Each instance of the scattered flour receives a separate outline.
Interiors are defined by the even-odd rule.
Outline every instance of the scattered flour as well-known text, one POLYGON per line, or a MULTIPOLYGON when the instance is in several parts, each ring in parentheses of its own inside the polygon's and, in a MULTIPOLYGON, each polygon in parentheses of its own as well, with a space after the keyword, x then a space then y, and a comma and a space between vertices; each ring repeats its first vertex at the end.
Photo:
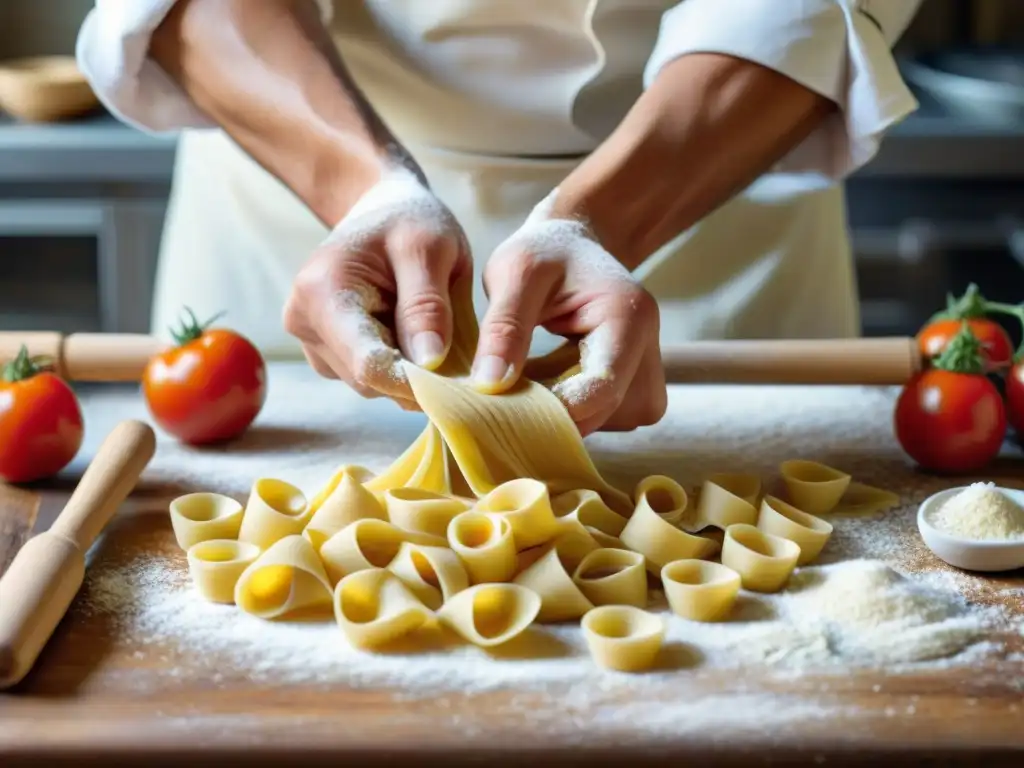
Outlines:
POLYGON ((946 502, 930 516, 930 522, 943 532, 966 539, 979 540, 1001 540, 1024 539, 1024 510, 1005 494, 999 491, 993 483, 975 482, 946 502))

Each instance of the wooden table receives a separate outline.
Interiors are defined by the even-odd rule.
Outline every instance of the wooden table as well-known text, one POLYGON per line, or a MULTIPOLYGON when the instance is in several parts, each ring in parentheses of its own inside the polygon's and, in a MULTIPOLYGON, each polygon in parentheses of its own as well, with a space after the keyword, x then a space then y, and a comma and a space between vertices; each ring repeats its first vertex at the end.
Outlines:
MULTIPOLYGON (((0 694, 0 766, 74 765, 271 764, 293 758, 299 766, 381 764, 399 760, 452 766, 493 762, 511 765, 536 760, 565 765, 745 765, 757 764, 864 765, 876 760, 920 765, 932 760, 1011 766, 1024 765, 1024 665, 1019 656, 989 661, 975 667, 888 675, 875 671, 782 679, 763 670, 680 672, 669 695, 710 703, 700 717, 654 733, 620 721, 597 725, 578 713, 543 711, 543 717, 531 716, 532 694, 511 690, 474 695, 439 694, 433 699, 406 702, 389 691, 350 690, 339 686, 260 685, 233 673, 218 685, 189 669, 187 652, 171 648, 141 653, 137 638, 116 636, 104 619, 75 605, 25 682, 13 692, 0 694), (798 704, 820 714, 770 726, 772 710, 798 704), (740 709, 750 717, 740 722, 734 714, 740 709)), ((166 518, 166 498, 177 490, 160 472, 151 473, 94 554, 112 561, 142 549, 178 557, 166 518)), ((1024 486, 1024 466, 1012 457, 993 474, 1024 486)), ((67 485, 45 498, 37 527, 48 523, 66 493, 67 485)), ((281 431, 290 418, 271 407, 266 428, 281 431)), ((877 461, 906 472, 889 445, 877 461)), ((991 583, 1024 586, 1024 574, 1016 573, 991 583)), ((1024 591, 1014 607, 1024 615, 1024 591)))

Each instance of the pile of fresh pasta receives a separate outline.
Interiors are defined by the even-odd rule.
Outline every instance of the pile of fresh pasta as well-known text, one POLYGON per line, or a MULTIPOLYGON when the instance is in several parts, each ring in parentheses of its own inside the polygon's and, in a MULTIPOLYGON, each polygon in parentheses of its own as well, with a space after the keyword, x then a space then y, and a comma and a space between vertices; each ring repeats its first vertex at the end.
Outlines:
POLYGON ((546 484, 529 478, 507 481, 477 500, 408 486, 374 491, 372 474, 360 467, 344 466, 312 502, 296 487, 278 478, 256 480, 246 504, 216 493, 194 493, 174 499, 169 509, 177 544, 186 551, 190 574, 199 594, 211 601, 236 604, 242 611, 267 620, 331 610, 350 644, 363 650, 377 649, 437 622, 479 647, 499 646, 522 634, 532 623, 579 621, 594 661, 605 668, 634 672, 654 666, 664 635, 664 618, 647 610, 650 582, 660 582, 672 613, 694 621, 715 621, 728 617, 741 589, 771 593, 783 589, 795 567, 812 562, 827 544, 833 526, 819 516, 830 512, 879 510, 897 502, 895 495, 851 481, 850 475, 813 461, 796 460, 782 463, 780 496, 764 493, 759 476, 729 472, 708 477, 692 505, 684 488, 666 476, 649 476, 636 487, 634 511, 628 518, 612 510, 595 490, 575 490, 551 496, 546 484))

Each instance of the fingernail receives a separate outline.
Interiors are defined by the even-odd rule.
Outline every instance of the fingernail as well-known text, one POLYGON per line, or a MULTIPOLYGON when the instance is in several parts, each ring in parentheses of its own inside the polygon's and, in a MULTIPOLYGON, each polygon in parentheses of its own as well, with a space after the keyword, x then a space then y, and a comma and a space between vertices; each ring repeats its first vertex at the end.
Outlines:
POLYGON ((483 386, 494 386, 499 384, 506 378, 510 371, 510 367, 502 358, 495 356, 487 356, 477 361, 473 367, 472 376, 474 383, 483 386))
POLYGON ((411 341, 411 354, 414 363, 422 367, 427 367, 435 363, 444 356, 445 350, 444 342, 440 335, 432 331, 427 331, 416 334, 411 341))

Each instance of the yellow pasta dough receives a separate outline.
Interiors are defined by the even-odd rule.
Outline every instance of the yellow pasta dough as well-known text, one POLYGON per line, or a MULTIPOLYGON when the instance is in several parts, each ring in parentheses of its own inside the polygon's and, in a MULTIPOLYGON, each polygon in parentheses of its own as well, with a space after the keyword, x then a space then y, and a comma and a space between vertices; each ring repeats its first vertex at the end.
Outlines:
POLYGON ((774 496, 768 494, 762 502, 757 527, 765 533, 792 541, 800 547, 800 554, 796 565, 805 565, 816 559, 826 544, 833 530, 833 526, 826 521, 804 512, 774 496))
POLYGON ((453 551, 445 547, 421 545, 403 542, 397 554, 388 566, 388 570, 398 577, 420 601, 434 611, 455 594, 469 587, 468 575, 461 561, 453 551))
POLYGON ((757 474, 738 472, 720 472, 709 475, 707 480, 715 484, 752 505, 756 506, 759 500, 762 489, 761 479, 757 474))
POLYGON ((665 520, 648 503, 638 503, 635 512, 629 520, 620 537, 622 543, 628 548, 643 555, 646 559, 647 569, 657 574, 663 566, 672 560, 709 557, 717 551, 717 544, 709 539, 684 532, 665 520))
POLYGON ((520 551, 545 543, 555 536, 558 530, 552 509, 549 494, 545 484, 537 480, 525 478, 504 482, 479 500, 475 508, 480 512, 497 514, 507 519, 511 527, 516 549, 520 551))
POLYGON ((276 618, 297 612, 330 605, 332 597, 331 586, 323 566, 312 545, 300 535, 291 535, 277 541, 248 566, 238 579, 235 590, 235 602, 242 610, 261 618, 276 618))
POLYGON ((686 529, 693 532, 712 526, 724 530, 730 525, 738 523, 753 524, 757 521, 757 510, 751 502, 728 487, 729 476, 720 476, 718 482, 708 480, 703 483, 700 493, 696 518, 692 525, 682 525, 686 529), (720 484, 725 481, 726 485, 720 484))
POLYGON ((721 620, 727 616, 735 604, 741 585, 741 577, 737 572, 722 564, 707 561, 688 559, 670 562, 661 570, 661 578, 665 594, 670 607, 675 614, 683 618, 695 621, 710 622, 721 620))
POLYGON ((638 553, 620 549, 598 549, 587 555, 573 572, 573 581, 588 600, 595 605, 630 605, 640 608, 646 608, 648 593, 647 573, 643 556, 638 553))
POLYGON ((283 538, 301 533, 309 519, 308 505, 305 496, 298 488, 282 480, 270 478, 261 478, 254 483, 245 509, 238 537, 242 541, 252 543, 264 550, 283 538))
POLYGON ((558 622, 579 618, 593 606, 576 584, 560 558, 557 547, 550 545, 542 556, 515 577, 514 583, 534 591, 541 599, 541 607, 536 620, 542 622, 558 622))
POLYGON ((780 464, 780 472, 788 494, 788 500, 800 510, 816 515, 827 513, 836 507, 846 491, 851 481, 850 475, 820 463, 806 460, 790 460, 780 464))
POLYGON ((838 505, 830 511, 832 514, 869 515, 884 511, 898 505, 900 501, 898 494, 857 482, 851 481, 838 505))
POLYGON ((389 521, 400 529, 446 538, 448 526, 454 517, 470 508, 470 504, 466 501, 441 494, 416 488, 402 488, 389 489, 383 495, 389 521))
POLYGON ((333 491, 326 497, 313 514, 303 531, 304 535, 318 551, 328 539, 351 523, 361 519, 370 519, 385 520, 387 516, 384 508, 373 493, 364 487, 361 480, 363 469, 356 467, 343 469, 333 491))
POLYGON ((403 542, 408 542, 431 546, 445 546, 445 539, 402 530, 386 521, 369 518, 354 521, 335 534, 321 546, 319 553, 331 583, 335 584, 343 577, 361 570, 376 568, 385 569, 398 553, 403 542))
POLYGON ((584 526, 595 528, 611 536, 618 537, 628 521, 627 518, 611 510, 596 492, 587 490, 575 490, 564 493, 552 498, 552 508, 555 515, 559 520, 575 520, 584 526))
POLYGON ((433 614, 398 577, 386 570, 374 568, 355 572, 345 577, 337 584, 333 593, 333 605, 336 620, 351 644, 357 648, 372 649, 394 641, 418 629, 433 619, 433 614))
POLYGON ((584 527, 597 543, 600 548, 623 549, 630 550, 618 537, 612 536, 596 528, 586 526, 584 527))
POLYGON ((636 508, 647 507, 659 516, 663 521, 676 525, 682 520, 688 506, 688 498, 685 490, 675 481, 669 477, 658 475, 653 475, 645 478, 638 484, 636 491, 636 508))
POLYGON ((238 537, 243 518, 243 508, 239 501, 217 493, 200 492, 185 495, 172 500, 169 508, 172 527, 178 545, 182 550, 187 550, 197 543, 215 539, 234 539, 238 537))
POLYGON ((437 618, 469 642, 482 647, 492 647, 506 643, 524 632, 533 622, 541 609, 541 598, 530 590, 517 584, 499 583, 489 583, 473 586, 458 593, 438 610, 437 618))
POLYGON ((665 629, 663 620, 658 616, 635 607, 622 605, 609 605, 594 608, 583 617, 581 624, 591 656, 598 665, 613 670, 627 672, 637 672, 647 670, 654 666, 662 645, 665 629))
POLYGON ((794 542, 769 534, 764 533, 754 526, 743 524, 735 524, 726 529, 721 556, 722 564, 735 571, 740 575, 743 588, 748 590, 767 593, 779 591, 786 584, 796 565, 801 548, 794 542))
POLYGON ((591 530, 589 530, 577 520, 567 516, 556 520, 557 529, 555 537, 550 541, 558 550, 562 560, 568 569, 573 569, 590 553, 600 548, 600 546, 591 530))
POLYGON ((448 533, 448 543, 463 563, 473 584, 509 581, 517 571, 517 560, 511 525, 506 517, 470 510, 459 515, 451 521, 448 533))
POLYGON ((220 603, 234 603, 235 588, 241 575, 260 555, 260 549, 252 544, 226 539, 211 539, 194 544, 187 550, 187 560, 191 578, 198 592, 208 601, 220 603))

